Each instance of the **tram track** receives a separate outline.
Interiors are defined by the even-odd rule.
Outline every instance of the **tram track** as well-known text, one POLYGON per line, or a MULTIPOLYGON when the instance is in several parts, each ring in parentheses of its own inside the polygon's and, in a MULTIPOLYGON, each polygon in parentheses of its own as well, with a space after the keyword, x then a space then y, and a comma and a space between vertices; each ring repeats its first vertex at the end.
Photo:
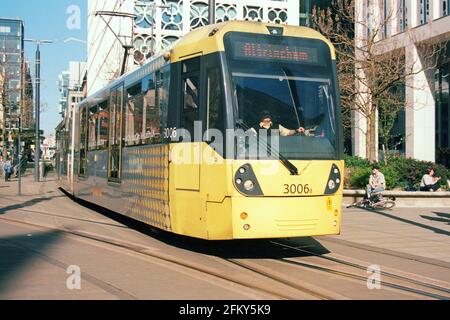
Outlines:
MULTIPOLYGON (((383 280, 381 285, 391 288, 416 294, 434 299, 445 300, 450 300, 450 288, 431 283, 409 278, 402 275, 397 274, 380 270, 380 275, 384 278, 393 279, 416 286, 425 288, 432 291, 432 292, 396 283, 383 280)), ((357 274, 342 271, 335 268, 331 268, 319 263, 305 262, 290 258, 284 258, 277 261, 296 264, 302 267, 321 271, 332 274, 367 282, 367 276, 355 275, 357 274)), ((316 253, 309 250, 294 247, 275 241, 269 241, 273 244, 308 255, 318 259, 330 261, 340 265, 357 269, 360 271, 367 271, 368 266, 363 265, 340 258, 337 258, 316 253)))
POLYGON ((320 238, 320 242, 326 242, 354 248, 377 253, 407 260, 410 260, 414 262, 420 262, 429 265, 450 269, 450 263, 434 259, 421 256, 412 255, 407 253, 376 247, 366 244, 357 243, 349 240, 337 239, 326 236, 320 238))
MULTIPOLYGON (((311 255, 334 262, 344 265, 356 268, 361 270, 366 271, 369 265, 364 265, 348 260, 350 259, 344 260, 343 258, 339 258, 328 255, 329 256, 320 255, 309 250, 292 247, 282 243, 272 242, 275 244, 311 255)), ((395 278, 401 280, 406 281, 422 286, 449 294, 450 294, 450 282, 449 285, 449 289, 442 286, 427 282, 409 278, 406 276, 398 274, 391 272, 380 270, 380 275, 395 278)))
MULTIPOLYGON (((135 253, 142 254, 168 262, 240 285, 268 294, 279 299, 299 299, 298 295, 294 295, 262 285, 231 275, 225 275, 219 271, 198 264, 180 260, 173 256, 152 250, 143 246, 66 227, 63 223, 52 221, 57 226, 42 225, 4 217, 0 217, 0 220, 10 221, 31 226, 57 230, 76 236, 129 250, 135 253)), ((331 300, 336 299, 349 299, 344 296, 298 279, 294 279, 273 271, 277 268, 268 269, 249 259, 230 259, 224 258, 222 260, 272 281, 288 287, 295 291, 301 292, 315 299, 331 300)), ((449 288, 424 281, 413 279, 391 272, 381 271, 380 274, 385 278, 391 279, 391 281, 383 281, 383 285, 389 288, 433 299, 448 300, 450 292, 449 288)), ((326 266, 319 262, 303 261, 287 258, 271 259, 278 263, 288 264, 307 270, 312 270, 353 280, 366 282, 368 275, 358 275, 326 266)), ((335 263, 336 267, 343 266, 353 268, 362 271, 367 271, 367 266, 351 261, 317 253, 303 248, 294 247, 281 242, 268 241, 274 245, 320 259, 335 263)), ((124 226, 91 219, 83 219, 30 209, 17 208, 13 210, 27 213, 44 215, 57 219, 76 221, 83 223, 104 225, 109 230, 107 226, 117 228, 125 228, 124 226)))
MULTIPOLYGON (((219 271, 194 263, 186 261, 182 261, 173 256, 152 250, 146 247, 82 231, 67 228, 61 225, 57 227, 53 227, 2 217, 0 217, 0 220, 8 221, 30 226, 44 228, 61 231, 68 234, 110 245, 169 262, 177 265, 186 268, 212 276, 268 294, 279 299, 298 299, 298 296, 287 294, 263 285, 252 283, 231 275, 225 275, 219 271)), ((347 297, 306 282, 293 279, 276 272, 272 269, 265 268, 247 259, 230 259, 224 258, 223 260, 241 268, 308 295, 316 299, 326 300, 345 299, 349 299, 347 297)), ((450 290, 444 287, 404 277, 404 276, 385 271, 381 271, 381 276, 391 278, 431 290, 439 292, 431 292, 397 283, 383 281, 383 285, 390 288, 434 299, 443 300, 448 300, 449 296, 442 295, 442 293, 450 294, 450 290)), ((318 271, 349 279, 366 282, 368 276, 357 275, 332 268, 327 267, 318 263, 305 262, 290 258, 272 259, 272 260, 279 263, 286 263, 305 269, 318 271)), ((319 259, 324 259, 342 265, 355 268, 361 271, 366 271, 367 267, 363 265, 337 258, 321 255, 308 250, 294 247, 275 241, 269 241, 274 245, 282 247, 315 257, 319 259)), ((81 222, 92 223, 98 223, 97 220, 84 220, 81 222)), ((23 210, 32 213, 42 213, 29 210, 23 210)), ((67 218, 63 216, 55 215, 58 218, 67 218)), ((46 214, 52 216, 54 214, 46 214)))
MULTIPOLYGON (((269 285, 261 284, 236 274, 224 274, 221 270, 217 270, 194 262, 178 259, 174 256, 157 251, 151 248, 145 247, 122 241, 82 231, 58 227, 53 227, 2 217, 0 217, 0 221, 5 221, 38 228, 43 228, 54 231, 59 231, 72 236, 95 241, 99 243, 105 244, 124 249, 131 252, 144 255, 174 264, 178 266, 199 272, 228 282, 246 287, 265 294, 271 296, 276 299, 289 300, 306 299, 309 295, 311 299, 315 299, 319 298, 326 299, 331 298, 308 289, 290 285, 290 287, 298 291, 298 293, 289 293, 279 288, 274 288, 269 285)), ((287 284, 283 281, 278 281, 274 278, 271 279, 285 285, 287 284)))
MULTIPOLYGON (((292 287, 298 288, 315 296, 319 299, 330 300, 340 299, 341 300, 351 298, 326 290, 315 285, 284 276, 280 276, 280 273, 276 272, 276 267, 272 268, 264 267, 248 260, 226 259, 226 261, 253 272, 278 281, 287 284, 292 287)), ((367 276, 358 275, 330 268, 319 264, 307 263, 292 259, 272 259, 272 262, 278 263, 291 264, 296 268, 300 268, 304 270, 313 270, 347 279, 350 279, 366 283, 367 279, 367 276)), ((444 295, 418 289, 400 284, 389 282, 383 280, 382 285, 386 287, 414 294, 420 296, 440 300, 449 300, 450 296, 444 296, 444 295)), ((444 288, 432 287, 433 290, 447 292, 448 290, 444 288)), ((425 283, 420 285, 428 287, 425 283)))

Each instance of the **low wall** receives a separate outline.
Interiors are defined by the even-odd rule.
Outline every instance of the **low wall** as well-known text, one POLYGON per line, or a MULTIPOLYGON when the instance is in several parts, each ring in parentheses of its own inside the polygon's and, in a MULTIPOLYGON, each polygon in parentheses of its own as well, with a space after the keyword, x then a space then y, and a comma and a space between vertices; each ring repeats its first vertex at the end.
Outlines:
MULTIPOLYGON (((390 191, 384 191, 382 194, 387 197, 392 196, 396 197, 396 206, 399 207, 450 207, 450 192, 446 191, 442 192, 434 192, 412 191, 413 192, 405 191, 390 191)), ((359 200, 363 198, 365 194, 365 190, 344 190, 343 195, 344 193, 343 202, 344 206, 350 205, 359 200)))

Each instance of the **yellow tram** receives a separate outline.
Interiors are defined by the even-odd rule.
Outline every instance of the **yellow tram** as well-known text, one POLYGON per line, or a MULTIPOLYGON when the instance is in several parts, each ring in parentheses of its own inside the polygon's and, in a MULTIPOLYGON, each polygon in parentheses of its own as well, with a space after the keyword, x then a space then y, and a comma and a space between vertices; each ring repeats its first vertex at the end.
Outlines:
POLYGON ((74 196, 169 232, 210 240, 294 237, 336 234, 340 233, 343 177, 343 142, 334 46, 317 32, 310 28, 241 21, 231 21, 198 29, 186 35, 167 50, 156 55, 146 64, 114 81, 105 88, 87 98, 71 110, 58 128, 58 173, 61 186, 74 196))

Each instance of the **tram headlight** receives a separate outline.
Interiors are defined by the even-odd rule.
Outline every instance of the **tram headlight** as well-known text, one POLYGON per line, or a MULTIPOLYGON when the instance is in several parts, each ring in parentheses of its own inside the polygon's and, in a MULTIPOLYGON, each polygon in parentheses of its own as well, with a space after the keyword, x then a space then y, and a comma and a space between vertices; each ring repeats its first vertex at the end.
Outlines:
POLYGON ((246 182, 245 180, 244 186, 245 190, 250 191, 252 191, 254 188, 255 187, 253 181, 249 180, 247 180, 246 182))
POLYGON ((336 184, 335 181, 331 180, 329 180, 328 184, 328 188, 331 190, 335 189, 336 184))

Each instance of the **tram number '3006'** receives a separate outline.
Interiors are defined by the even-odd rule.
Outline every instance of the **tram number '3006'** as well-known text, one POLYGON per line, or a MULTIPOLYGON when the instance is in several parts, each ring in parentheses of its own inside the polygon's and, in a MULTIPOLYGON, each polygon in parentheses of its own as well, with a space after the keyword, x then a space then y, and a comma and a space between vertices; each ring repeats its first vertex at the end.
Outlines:
POLYGON ((309 184, 284 184, 284 194, 312 194, 312 189, 309 184))

